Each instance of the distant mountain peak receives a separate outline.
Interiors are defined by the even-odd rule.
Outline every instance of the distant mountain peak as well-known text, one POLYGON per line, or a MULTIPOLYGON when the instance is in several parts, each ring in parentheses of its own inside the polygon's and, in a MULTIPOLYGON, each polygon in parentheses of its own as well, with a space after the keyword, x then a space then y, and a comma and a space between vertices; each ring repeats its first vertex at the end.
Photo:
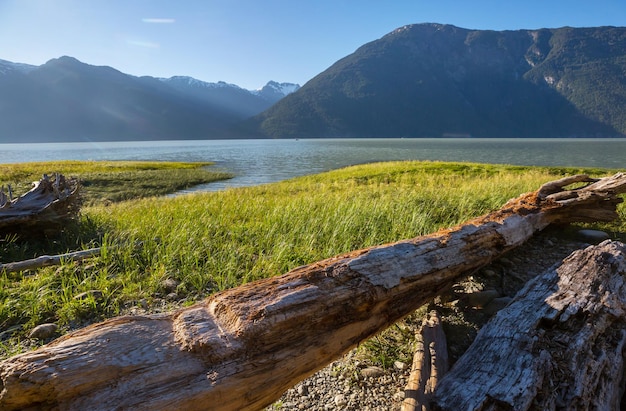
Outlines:
POLYGON ((416 32, 425 32, 432 33, 443 30, 467 30, 453 25, 447 24, 425 22, 427 23, 421 23, 405 25, 394 30, 387 34, 385 37, 392 36, 405 33, 416 32))
POLYGON ((43 66, 56 66, 75 67, 90 66, 89 64, 81 62, 81 61, 73 57, 64 55, 60 57, 51 59, 46 62, 43 66))
POLYGON ((9 61, 0 59, 0 75, 14 72, 27 73, 33 70, 38 67, 37 66, 26 64, 20 63, 16 63, 9 61))
POLYGON ((165 83, 190 86, 190 87, 205 88, 225 88, 223 87, 241 89, 238 85, 232 84, 222 81, 218 81, 217 83, 211 82, 207 82, 200 80, 194 78, 189 76, 173 76, 169 78, 159 78, 157 79, 165 83))
POLYGON ((265 86, 259 89, 252 92, 270 102, 274 103, 280 100, 286 96, 300 89, 300 85, 292 83, 285 82, 281 83, 274 81, 269 81, 265 86))
POLYGON ((260 90, 263 90, 263 88, 269 88, 281 93, 285 96, 292 93, 296 91, 300 88, 300 85, 292 83, 284 82, 281 83, 271 80, 260 90))

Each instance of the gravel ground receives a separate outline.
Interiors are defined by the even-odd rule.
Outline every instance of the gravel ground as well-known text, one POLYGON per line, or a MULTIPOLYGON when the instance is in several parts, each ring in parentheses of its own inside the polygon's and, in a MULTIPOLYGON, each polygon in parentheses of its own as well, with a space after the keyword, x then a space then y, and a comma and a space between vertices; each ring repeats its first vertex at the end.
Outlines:
MULTIPOLYGON (((428 308, 440 311, 448 341, 450 364, 454 363, 466 350, 473 340, 477 332, 498 309, 502 308, 529 279, 543 272, 576 250, 597 242, 598 239, 583 238, 576 231, 553 228, 534 237, 521 247, 512 251, 455 285, 452 290, 436 298, 428 308)), ((404 396, 404 388, 408 380, 411 363, 396 361, 393 366, 384 369, 369 359, 364 350, 357 348, 290 389, 266 410, 399 410, 404 396)), ((407 323, 403 320, 403 326, 417 329, 419 322, 407 323)))

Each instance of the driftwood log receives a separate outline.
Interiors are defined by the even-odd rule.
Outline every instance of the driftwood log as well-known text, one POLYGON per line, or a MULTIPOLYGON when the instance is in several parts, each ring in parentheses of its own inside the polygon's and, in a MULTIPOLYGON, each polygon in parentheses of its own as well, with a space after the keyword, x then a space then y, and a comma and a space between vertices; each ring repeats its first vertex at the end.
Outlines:
POLYGON ((405 391, 405 397, 402 404, 401 411, 430 411, 430 403, 438 382, 448 372, 448 360, 447 343, 441 320, 437 311, 433 309, 424 319, 420 328, 416 333, 417 345, 409 378, 405 391))
POLYGON ((67 221, 76 217, 80 208, 81 200, 79 193, 79 185, 76 179, 66 179, 62 174, 56 174, 54 178, 44 175, 40 181, 34 182, 31 190, 14 200, 9 186, 9 197, 4 191, 0 189, 0 233, 4 234, 11 233, 16 233, 27 236, 33 236, 40 235, 48 230, 55 230, 67 223, 67 221))
POLYGON ((624 363, 623 356, 626 340, 626 248, 623 243, 607 241, 602 244, 574 252, 557 268, 553 268, 528 282, 509 305, 481 329, 473 344, 436 387, 432 410, 543 410, 619 410, 624 388, 624 363))
POLYGON ((63 264, 61 263, 71 261, 78 262, 90 258, 99 256, 101 252, 101 248, 92 248, 89 249, 50 256, 51 255, 43 255, 32 259, 2 264, 0 264, 0 272, 15 272, 63 264))
POLYGON ((372 335, 384 329, 450 287, 459 276, 466 275, 520 244, 551 223, 594 220, 607 221, 617 217, 616 205, 622 201, 618 194, 626 191, 626 175, 620 173, 597 181, 584 176, 575 176, 555 182, 510 201, 499 210, 454 228, 421 237, 353 252, 297 268, 283 275, 254 282, 215 294, 203 302, 170 314, 119 317, 76 331, 32 352, 24 353, 0 362, 0 410, 59 409, 229 410, 259 409, 273 402, 286 390, 372 335), (572 190, 563 189, 569 184, 582 182, 591 183, 572 190))

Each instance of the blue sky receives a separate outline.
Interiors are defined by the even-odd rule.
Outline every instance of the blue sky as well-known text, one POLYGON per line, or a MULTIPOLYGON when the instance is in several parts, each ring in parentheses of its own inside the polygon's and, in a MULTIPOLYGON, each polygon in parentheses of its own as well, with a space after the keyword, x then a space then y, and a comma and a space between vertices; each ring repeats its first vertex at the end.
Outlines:
POLYGON ((89 64, 111 66, 127 74, 163 77, 187 75, 209 82, 225 81, 250 89, 260 88, 269 80, 304 83, 362 45, 406 24, 427 22, 444 23, 472 29, 508 30, 563 27, 618 26, 626 26, 626 0, 528 0, 524 1, 480 0, 409 0, 405 1, 333 0, 0 0, 0 59, 38 65, 62 55, 69 55, 89 64))

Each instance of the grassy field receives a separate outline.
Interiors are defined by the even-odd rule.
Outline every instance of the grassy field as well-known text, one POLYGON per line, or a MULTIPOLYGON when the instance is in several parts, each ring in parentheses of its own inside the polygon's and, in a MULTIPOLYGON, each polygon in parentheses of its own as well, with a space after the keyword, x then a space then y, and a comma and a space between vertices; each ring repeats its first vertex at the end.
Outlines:
POLYGON ((77 177, 81 182, 83 196, 86 204, 106 203, 168 194, 200 184, 231 178, 232 174, 211 169, 212 163, 193 163, 146 161, 58 161, 54 162, 7 164, 0 164, 0 185, 6 187, 11 185, 13 191, 19 195, 29 189, 32 181, 39 180, 43 174, 50 174, 59 173, 69 177, 77 177))
MULTIPOLYGON (((93 179, 91 205, 83 209, 80 226, 75 238, 56 239, 55 247, 70 249, 103 246, 102 256, 80 264, 70 263, 29 272, 0 274, 0 359, 36 343, 25 338, 31 328, 45 322, 55 322, 62 332, 126 312, 168 310, 181 305, 188 305, 217 291, 261 278, 283 273, 295 267, 355 249, 416 236, 454 225, 497 208, 509 199, 538 188, 542 183, 576 173, 604 176, 612 174, 611 170, 593 169, 538 168, 512 166, 429 162, 389 162, 352 167, 263 186, 181 196, 173 198, 153 197, 121 202, 110 202, 108 191, 99 189, 100 181, 119 188, 127 183, 123 177, 143 172, 127 170, 101 180, 93 179)), ((5 262, 18 255, 25 246, 11 237, 0 242, 0 259, 5 262)), ((625 232, 620 222, 601 228, 617 232, 625 232)), ((0 167, 0 181, 16 181, 17 177, 7 178, 0 167)), ((82 175, 108 174, 90 169, 82 175)))

